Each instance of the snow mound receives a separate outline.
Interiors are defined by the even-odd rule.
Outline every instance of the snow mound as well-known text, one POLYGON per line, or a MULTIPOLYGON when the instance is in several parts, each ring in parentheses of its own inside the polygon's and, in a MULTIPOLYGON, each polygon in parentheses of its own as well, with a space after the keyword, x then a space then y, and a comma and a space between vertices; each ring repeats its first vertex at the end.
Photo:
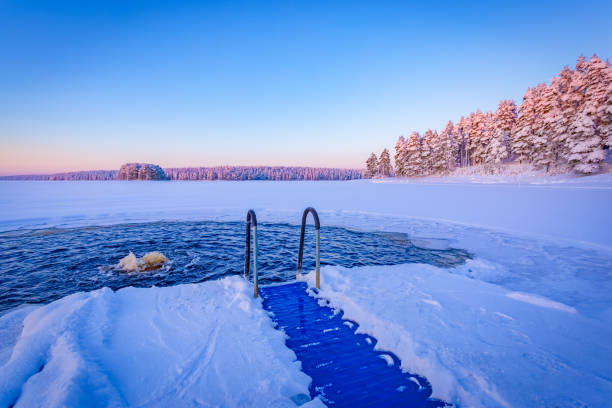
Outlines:
MULTIPOLYGON (((207 406, 242 407, 259 406, 292 407, 310 400, 308 390, 310 378, 300 371, 300 365, 292 351, 285 347, 283 334, 273 328, 259 301, 252 298, 252 287, 239 277, 229 277, 222 280, 160 288, 126 288, 115 292, 106 288, 87 293, 77 293, 43 306, 21 308, 0 317, 0 406, 31 407, 98 406, 207 406)), ((321 406, 320 401, 315 400, 303 406, 321 406)))
MULTIPOLYGON (((460 406, 471 407, 608 407, 612 398, 612 367, 608 356, 612 356, 612 327, 610 319, 598 320, 577 312, 573 307, 532 294, 512 292, 501 286, 465 276, 455 271, 422 264, 406 264, 391 266, 362 267, 349 269, 329 266, 322 268, 320 297, 330 300, 331 306, 344 310, 345 317, 360 324, 358 330, 378 338, 377 348, 394 352, 402 359, 402 369, 425 376, 431 382, 434 396, 460 406)), ((314 286, 314 272, 302 277, 314 286)), ((475 270, 489 265, 473 262, 470 267, 475 270)), ((610 308, 610 300, 596 307, 610 308)))

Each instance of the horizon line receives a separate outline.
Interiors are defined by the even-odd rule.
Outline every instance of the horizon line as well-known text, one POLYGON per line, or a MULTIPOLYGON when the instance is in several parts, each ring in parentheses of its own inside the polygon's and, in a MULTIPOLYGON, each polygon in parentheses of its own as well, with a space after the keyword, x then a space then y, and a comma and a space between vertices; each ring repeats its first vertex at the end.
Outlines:
MULTIPOLYGON (((326 169, 351 170, 366 171, 365 167, 360 168, 356 167, 339 167, 317 166, 284 165, 220 165, 198 166, 176 166, 178 167, 170 166, 166 167, 157 165, 153 163, 139 162, 129 162, 123 164, 147 164, 159 166, 162 170, 171 169, 209 168, 229 167, 232 168, 256 168, 260 167, 275 168, 293 168, 316 169, 326 169)), ((27 172, 21 173, 4 173, 0 172, 0 177, 34 176, 47 176, 86 172, 111 172, 113 171, 118 172, 119 168, 114 169, 96 169, 74 170, 55 172, 51 172, 31 173, 27 172)))

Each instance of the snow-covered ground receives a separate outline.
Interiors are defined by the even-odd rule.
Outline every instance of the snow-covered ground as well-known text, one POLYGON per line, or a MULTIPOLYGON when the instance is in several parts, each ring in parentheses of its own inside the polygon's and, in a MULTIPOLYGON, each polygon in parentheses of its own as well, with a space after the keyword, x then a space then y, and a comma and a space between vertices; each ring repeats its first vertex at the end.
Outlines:
POLYGON ((529 184, 534 185, 578 185, 582 187, 604 187, 609 186, 612 175, 607 173, 591 176, 584 176, 572 174, 566 174, 548 175, 543 171, 520 171, 515 173, 509 172, 506 174, 484 174, 476 172, 472 173, 466 171, 462 172, 456 172, 449 176, 434 176, 411 178, 389 178, 377 179, 376 182, 405 183, 424 183, 481 184, 514 184, 525 185, 529 184))
POLYGON ((66 407, 89 406, 109 407, 128 406, 188 407, 192 406, 227 407, 295 407, 297 402, 311 407, 322 406, 319 400, 309 402, 308 389, 310 378, 301 372, 294 353, 285 347, 283 334, 273 328, 273 324, 261 307, 261 302, 252 298, 252 287, 239 277, 229 277, 222 280, 160 288, 127 288, 114 292, 106 288, 87 293, 78 293, 41 307, 23 307, 0 318, 0 406, 31 407, 66 407))
MULTIPOLYGON (((359 330, 378 338, 377 348, 394 351, 402 359, 402 368, 424 375, 432 382, 435 396, 465 407, 602 407, 610 405, 612 398, 612 327, 609 320, 605 322, 584 315, 571 306, 530 293, 512 291, 500 286, 463 276, 460 271, 446 270, 422 264, 352 268, 326 267, 322 270, 320 297, 330 301, 332 306, 344 310, 345 317, 360 323, 359 330)), ((304 277, 314 286, 314 272, 304 277)), ((478 269, 479 265, 473 262, 466 267, 478 269)))
MULTIPOLYGON (((390 179, 337 182, 0 182, 0 230, 160 220, 243 220, 249 207, 256 210, 259 222, 299 222, 303 208, 313 206, 319 211, 321 223, 370 231, 394 231, 407 233, 416 245, 435 248, 457 247, 470 251, 475 258, 466 265, 446 270, 424 265, 385 266, 350 269, 324 268, 323 294, 380 340, 379 347, 399 353, 405 367, 430 378, 435 395, 464 406, 607 406, 612 399, 612 350, 608 345, 612 332, 612 210, 612 175, 590 177, 523 181, 451 180, 422 181, 390 179)), ((22 309, 2 317, 2 332, 14 334, 3 344, 0 365, 15 351, 11 346, 22 333, 20 324, 29 309, 22 309)), ((133 300, 118 302, 107 309, 106 315, 129 314, 128 306, 139 302, 135 293, 154 293, 163 289, 127 289, 112 295, 99 290, 96 296, 134 296, 133 300)), ((66 299, 33 311, 56 310, 53 321, 70 323, 72 314, 54 305, 66 299)), ((170 297, 169 302, 195 308, 203 299, 170 297)), ((26 361, 42 361, 38 354, 21 352, 18 365, 36 366, 26 361)), ((137 345, 114 343, 118 354, 139 353, 137 345)), ((269 346, 276 332, 263 331, 262 350, 269 346)), ((85 362, 92 355, 87 342, 78 343, 85 362)), ((270 396, 287 399, 293 392, 271 391, 270 396)), ((100 366, 83 363, 83 371, 96 373, 100 366)), ((129 389, 131 378, 121 377, 116 384, 129 389)), ((293 368, 288 354, 278 360, 293 368)), ((59 323, 46 326, 49 334, 59 323)), ((253 316, 258 303, 251 302, 253 316)), ((218 314, 226 310, 221 301, 218 314)), ((154 321, 155 312, 146 317, 154 321)), ((186 336, 175 345, 190 339, 186 336)))

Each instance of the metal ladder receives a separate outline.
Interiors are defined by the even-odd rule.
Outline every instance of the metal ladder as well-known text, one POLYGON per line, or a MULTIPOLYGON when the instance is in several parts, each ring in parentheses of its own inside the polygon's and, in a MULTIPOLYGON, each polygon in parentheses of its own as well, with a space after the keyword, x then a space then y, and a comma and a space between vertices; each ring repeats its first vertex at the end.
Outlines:
MULTIPOLYGON (((254 297, 258 298, 259 294, 257 266, 257 219, 254 210, 250 209, 247 213, 246 222, 246 236, 245 255, 244 278, 248 280, 249 276, 250 260, 251 250, 253 253, 253 275, 254 297), (251 249, 251 229, 253 236, 253 244, 251 249)), ((316 248, 315 252, 316 278, 316 288, 320 290, 320 220, 317 212, 313 207, 308 207, 303 212, 301 228, 299 249, 297 265, 297 275, 301 275, 306 221, 309 213, 311 213, 313 217, 315 225, 315 232, 316 248)))

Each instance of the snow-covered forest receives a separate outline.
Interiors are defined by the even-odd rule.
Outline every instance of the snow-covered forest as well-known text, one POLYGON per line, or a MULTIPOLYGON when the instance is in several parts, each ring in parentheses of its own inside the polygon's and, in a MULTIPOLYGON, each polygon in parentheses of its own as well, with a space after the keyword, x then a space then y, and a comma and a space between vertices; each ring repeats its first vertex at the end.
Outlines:
MULTIPOLYGON (((248 180, 349 180, 360 179, 364 177, 364 171, 359 169, 322 168, 306 167, 259 166, 220 166, 214 167, 164 168, 165 177, 155 179, 180 180, 235 180, 239 181, 248 180)), ((78 181, 96 180, 139 179, 153 179, 155 178, 139 177, 137 173, 132 177, 122 176, 121 170, 94 170, 74 172, 60 173, 45 175, 30 175, 0 176, 0 180, 78 181)))
POLYGON ((174 180, 350 180, 363 178, 363 171, 358 169, 323 168, 307 167, 260 166, 220 166, 218 167, 171 168, 165 168, 164 170, 169 179, 174 180))
MULTIPOLYGON (((548 173, 574 172, 581 174, 592 174, 601 171, 608 150, 612 147, 612 69, 610 63, 594 55, 588 60, 581 56, 573 69, 566 66, 548 84, 542 83, 527 89, 520 107, 511 100, 500 101, 496 112, 483 112, 478 110, 460 118, 455 124, 450 120, 442 131, 428 129, 422 136, 414 130, 407 138, 400 136, 395 146, 395 165, 394 174, 398 176, 423 176, 449 173, 459 167, 478 166, 485 172, 494 172, 500 170, 502 164, 514 163, 529 164, 548 173)), ((368 177, 393 175, 386 148, 378 159, 373 152, 366 162, 368 177)))

